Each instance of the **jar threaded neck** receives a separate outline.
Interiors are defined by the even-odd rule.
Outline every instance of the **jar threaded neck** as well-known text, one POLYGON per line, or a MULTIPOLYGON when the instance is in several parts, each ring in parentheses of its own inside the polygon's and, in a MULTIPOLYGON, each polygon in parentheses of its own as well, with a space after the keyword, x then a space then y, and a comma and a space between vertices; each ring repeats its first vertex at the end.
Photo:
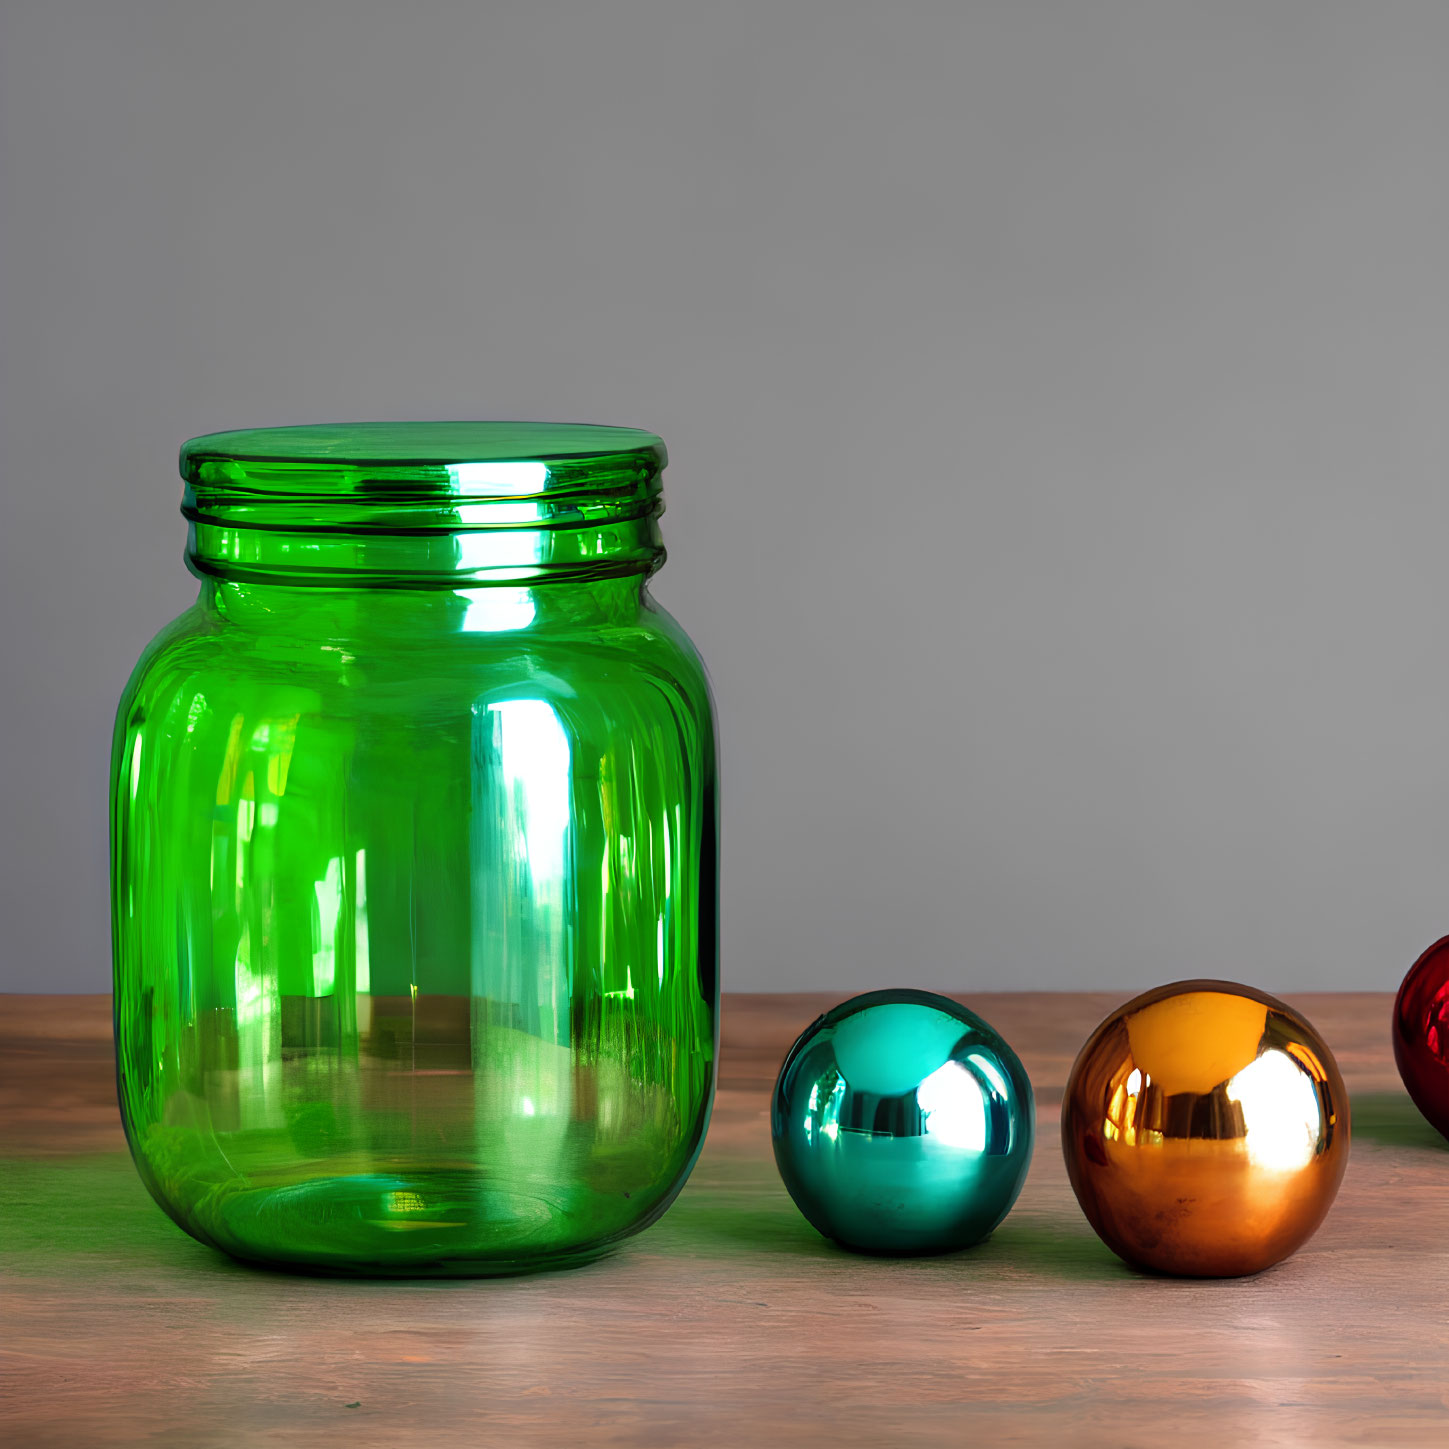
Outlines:
POLYGON ((657 436, 631 429, 557 424, 481 423, 365 423, 326 427, 294 427, 206 435, 182 447, 183 514, 189 522, 188 566, 201 577, 378 587, 451 588, 653 573, 665 559, 657 521, 663 509, 661 474, 668 457, 657 436))

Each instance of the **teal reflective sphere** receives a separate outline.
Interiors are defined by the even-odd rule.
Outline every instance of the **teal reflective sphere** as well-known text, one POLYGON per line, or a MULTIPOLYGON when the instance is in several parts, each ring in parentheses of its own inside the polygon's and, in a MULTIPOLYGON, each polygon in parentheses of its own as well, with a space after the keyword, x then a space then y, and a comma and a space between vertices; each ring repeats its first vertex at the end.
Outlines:
POLYGON ((854 1251, 895 1255, 941 1253, 966 1247, 986 1237, 1004 1218, 1020 1193, 1030 1162, 1035 1132, 1032 1087, 1018 1056, 986 1021, 947 997, 913 990, 886 990, 851 998, 821 1017, 794 1043, 778 1075, 771 1112, 775 1157, 786 1188, 806 1218, 826 1237, 854 1251))

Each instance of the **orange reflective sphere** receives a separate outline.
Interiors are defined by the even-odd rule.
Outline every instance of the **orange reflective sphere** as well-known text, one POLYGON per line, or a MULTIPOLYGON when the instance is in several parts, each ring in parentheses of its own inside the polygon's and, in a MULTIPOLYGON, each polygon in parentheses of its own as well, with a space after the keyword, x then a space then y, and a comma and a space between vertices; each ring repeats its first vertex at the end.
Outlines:
POLYGON ((1335 1061, 1319 1036, 1298 1012, 1266 993, 1224 981, 1175 982, 1139 996, 1105 1020, 1085 1044, 1071 1071, 1061 1114, 1067 1173, 1086 1216, 1105 1243, 1127 1262, 1158 1272, 1190 1276, 1234 1276, 1258 1272, 1289 1256, 1313 1234, 1333 1202, 1346 1165, 1350 1132, 1348 1096, 1335 1061))

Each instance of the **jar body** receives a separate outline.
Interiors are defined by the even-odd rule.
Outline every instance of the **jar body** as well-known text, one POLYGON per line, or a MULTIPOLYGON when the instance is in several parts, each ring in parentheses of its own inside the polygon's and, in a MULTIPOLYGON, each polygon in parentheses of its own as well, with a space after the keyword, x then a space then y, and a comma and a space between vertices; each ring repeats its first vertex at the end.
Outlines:
POLYGON ((703 666, 677 625, 650 601, 640 577, 524 588, 410 589, 284 587, 204 580, 199 604, 156 639, 122 698, 113 753, 112 824, 116 1040, 121 1111, 137 1166, 157 1201, 192 1235, 242 1258, 343 1273, 502 1273, 584 1259, 655 1219, 679 1191, 703 1141, 713 1089, 717 1034, 716 818, 713 713, 703 666))

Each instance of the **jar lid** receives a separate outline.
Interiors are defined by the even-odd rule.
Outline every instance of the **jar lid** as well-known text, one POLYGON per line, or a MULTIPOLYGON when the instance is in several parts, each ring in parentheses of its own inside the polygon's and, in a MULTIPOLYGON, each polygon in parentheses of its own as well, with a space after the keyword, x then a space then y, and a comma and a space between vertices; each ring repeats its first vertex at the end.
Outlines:
POLYGON ((191 439, 181 449, 180 468, 186 483, 181 510, 191 525, 187 561, 199 575, 331 583, 368 580, 391 585, 442 587, 546 578, 587 578, 654 571, 665 557, 656 519, 663 509, 661 473, 668 458, 656 435, 629 428, 530 422, 366 422, 215 433, 191 439))
POLYGON ((650 432, 624 427, 538 422, 441 421, 433 422, 375 422, 294 426, 215 433, 190 439, 180 450, 180 473, 187 483, 200 490, 229 495, 265 495, 322 500, 362 495, 375 501, 519 499, 634 489, 657 478, 668 459, 662 440, 650 432))

